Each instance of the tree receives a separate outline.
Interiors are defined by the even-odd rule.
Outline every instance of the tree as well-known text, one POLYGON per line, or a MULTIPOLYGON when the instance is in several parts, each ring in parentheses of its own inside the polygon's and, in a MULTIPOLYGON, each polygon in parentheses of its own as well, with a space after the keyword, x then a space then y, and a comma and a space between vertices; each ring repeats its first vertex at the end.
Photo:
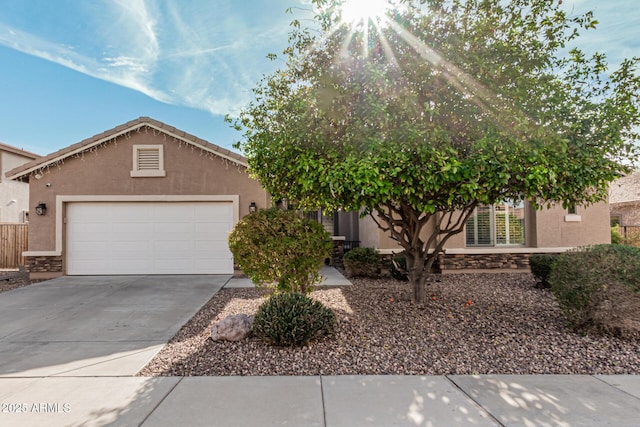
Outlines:
POLYGON ((603 54, 588 57, 576 48, 563 55, 568 43, 575 43, 580 31, 594 28, 597 22, 591 13, 569 18, 555 0, 432 0, 395 2, 386 16, 364 22, 341 22, 340 0, 313 0, 317 13, 314 28, 303 28, 298 20, 292 23, 284 68, 266 77, 254 88, 255 100, 243 110, 233 126, 244 131, 244 139, 235 146, 247 155, 252 172, 275 198, 287 198, 306 208, 360 210, 371 215, 404 249, 415 302, 425 302, 425 285, 431 266, 448 239, 463 230, 465 222, 477 206, 510 200, 529 200, 537 207, 553 203, 588 205, 606 198, 608 183, 628 170, 625 162, 636 155, 640 78, 635 74, 639 58, 626 60, 610 75, 603 54))

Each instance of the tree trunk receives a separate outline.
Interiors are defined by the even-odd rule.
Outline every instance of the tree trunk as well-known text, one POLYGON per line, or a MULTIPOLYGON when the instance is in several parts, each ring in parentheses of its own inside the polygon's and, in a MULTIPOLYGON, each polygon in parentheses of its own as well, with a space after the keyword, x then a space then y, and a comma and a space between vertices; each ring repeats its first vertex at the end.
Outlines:
POLYGON ((425 263, 424 254, 419 251, 407 251, 406 254, 408 277, 413 290, 412 298, 414 303, 424 304, 427 299, 426 290, 426 280, 429 273, 425 268, 425 263))
POLYGON ((385 225, 381 224, 372 213, 371 216, 381 229, 386 232, 390 232, 392 238, 397 241, 404 250, 407 263, 407 270, 408 278, 413 290, 412 298, 414 303, 423 304, 427 301, 427 292, 425 287, 427 280, 431 274, 431 268, 438 257, 448 239, 452 236, 462 232, 466 221, 473 212, 478 203, 472 202, 459 210, 459 214, 455 211, 439 211, 437 215, 421 212, 406 204, 395 205, 391 203, 379 206, 377 215, 385 225), (420 236, 423 229, 431 220, 435 220, 433 229, 425 242, 421 240, 420 236))

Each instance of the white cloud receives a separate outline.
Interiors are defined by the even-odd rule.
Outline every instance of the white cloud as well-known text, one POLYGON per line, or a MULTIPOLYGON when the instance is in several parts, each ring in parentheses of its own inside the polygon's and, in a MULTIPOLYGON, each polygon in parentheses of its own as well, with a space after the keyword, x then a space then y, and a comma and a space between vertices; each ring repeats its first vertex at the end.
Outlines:
MULTIPOLYGON (((294 18, 311 15, 309 0, 289 0, 285 2, 266 0, 253 0, 248 11, 246 3, 229 0, 218 0, 213 2, 172 0, 151 1, 139 0, 96 0, 89 2, 78 1, 69 9, 57 6, 44 11, 24 7, 12 16, 6 12, 0 21, 0 44, 19 51, 51 61, 82 73, 138 91, 156 100, 174 105, 189 106, 216 114, 235 113, 252 98, 251 90, 262 75, 271 71, 283 62, 271 63, 264 57, 269 53, 280 53, 287 43, 288 23, 294 18), (294 15, 284 14, 287 6, 294 6, 294 15)), ((596 16, 601 22, 601 29, 585 32, 579 41, 586 51, 605 50, 614 65, 623 57, 637 54, 640 26, 637 0, 618 0, 614 2, 602 2, 598 0, 564 0, 563 7, 575 15, 591 8, 596 8, 596 16)))
POLYGON ((272 65, 264 57, 276 46, 285 43, 290 17, 284 14, 284 10, 274 9, 271 2, 257 2, 274 16, 249 15, 245 8, 232 2, 195 3, 195 8, 182 1, 146 2, 142 0, 104 0, 100 2, 81 3, 72 12, 79 15, 55 28, 57 20, 48 18, 49 27, 42 29, 35 25, 33 29, 0 24, 0 44, 11 48, 61 65, 82 73, 138 91, 159 101, 171 104, 189 106, 221 115, 236 110, 249 101, 251 89, 263 73, 269 72, 272 65), (77 25, 74 29, 64 26, 77 25))

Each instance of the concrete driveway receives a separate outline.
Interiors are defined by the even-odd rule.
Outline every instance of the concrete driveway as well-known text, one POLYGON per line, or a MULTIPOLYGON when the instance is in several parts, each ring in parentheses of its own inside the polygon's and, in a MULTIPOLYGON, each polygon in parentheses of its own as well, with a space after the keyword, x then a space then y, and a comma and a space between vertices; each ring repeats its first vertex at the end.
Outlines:
POLYGON ((83 276, 63 277, 0 294, 0 377, 87 376, 134 376, 162 347, 231 277, 224 275, 194 276, 83 276))

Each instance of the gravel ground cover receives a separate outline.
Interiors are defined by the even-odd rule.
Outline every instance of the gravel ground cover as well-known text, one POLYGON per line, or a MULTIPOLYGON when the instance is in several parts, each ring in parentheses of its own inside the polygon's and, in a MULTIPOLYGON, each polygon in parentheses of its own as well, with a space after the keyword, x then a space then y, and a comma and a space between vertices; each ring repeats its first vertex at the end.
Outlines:
POLYGON ((209 338, 211 326, 229 315, 241 313, 254 314, 266 294, 258 289, 223 289, 200 310, 138 375, 145 376, 258 375, 341 375, 384 374, 436 375, 455 374, 640 374, 640 340, 624 340, 599 336, 582 336, 567 329, 557 304, 549 291, 535 288, 534 278, 528 273, 504 273, 500 274, 459 274, 443 276, 442 281, 430 286, 431 300, 422 307, 411 303, 409 284, 389 279, 352 279, 353 286, 319 289, 311 295, 333 309, 338 317, 338 330, 335 335, 302 347, 290 348, 273 347, 254 337, 238 342, 214 342, 209 338))
POLYGON ((29 279, 29 273, 22 271, 0 271, 0 293, 8 291, 31 284, 31 282, 29 279))

